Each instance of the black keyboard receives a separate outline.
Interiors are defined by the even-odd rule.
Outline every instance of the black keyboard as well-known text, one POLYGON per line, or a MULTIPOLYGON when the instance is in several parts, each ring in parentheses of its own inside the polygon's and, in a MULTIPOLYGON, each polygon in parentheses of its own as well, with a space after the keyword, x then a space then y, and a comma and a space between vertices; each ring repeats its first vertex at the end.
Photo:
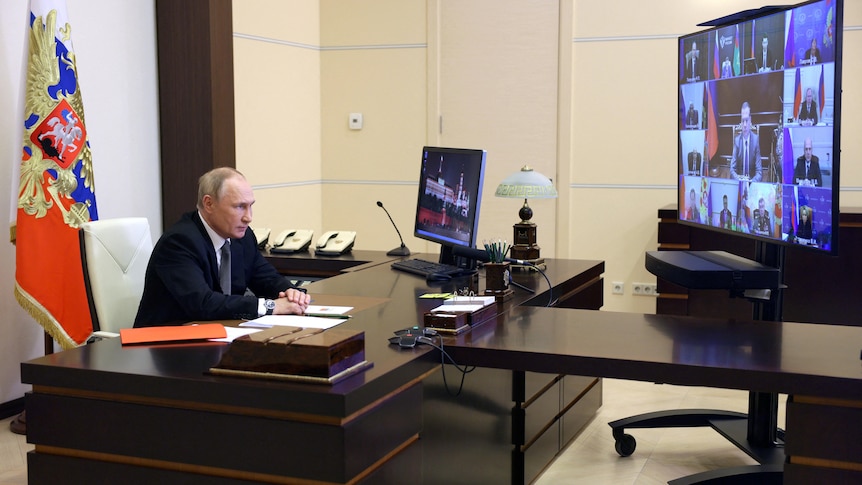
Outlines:
POLYGON ((392 263, 392 268, 426 277, 431 274, 448 275, 454 276, 460 273, 461 269, 457 266, 417 259, 407 259, 398 261, 392 263))

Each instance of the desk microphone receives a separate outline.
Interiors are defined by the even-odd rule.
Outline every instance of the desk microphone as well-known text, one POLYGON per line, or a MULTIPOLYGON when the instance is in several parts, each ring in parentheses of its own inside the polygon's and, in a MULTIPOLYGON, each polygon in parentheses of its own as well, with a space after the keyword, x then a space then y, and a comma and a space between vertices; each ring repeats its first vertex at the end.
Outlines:
POLYGON ((405 245, 402 237, 397 227, 387 209, 383 205, 381 201, 377 201, 377 205, 385 211, 397 233, 401 242, 400 246, 385 253, 389 256, 408 256, 411 254, 409 249, 405 245))

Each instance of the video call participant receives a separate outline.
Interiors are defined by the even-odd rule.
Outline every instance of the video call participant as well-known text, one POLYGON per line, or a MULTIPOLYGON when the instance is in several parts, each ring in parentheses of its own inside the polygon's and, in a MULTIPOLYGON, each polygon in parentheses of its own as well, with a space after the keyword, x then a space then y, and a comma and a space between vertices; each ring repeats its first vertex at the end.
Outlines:
POLYGON ((196 211, 184 214, 179 221, 165 232, 154 247, 145 276, 145 285, 134 326, 178 325, 191 321, 238 319, 252 319, 267 314, 303 314, 311 299, 304 291, 296 288, 269 263, 259 252, 254 234, 249 228, 252 218, 252 207, 255 201, 251 186, 241 173, 232 168, 220 167, 200 176, 196 211), (254 295, 246 295, 247 288, 254 295))
POLYGON ((800 219, 797 231, 797 240, 801 243, 810 243, 813 235, 812 229, 811 210, 808 206, 802 206, 800 209, 800 219))
POLYGON ((810 48, 805 51, 804 61, 808 61, 805 63, 813 65, 817 63, 821 59, 820 54, 819 48, 817 46, 817 42, 816 38, 812 38, 811 44, 810 48))
POLYGON ((741 132, 734 140, 733 150, 730 165, 730 174, 733 179, 740 180, 746 180, 754 182, 758 182, 762 180, 762 163, 760 155, 759 137, 751 131, 751 121, 750 106, 747 101, 742 104, 740 112, 740 117, 741 132))
POLYGON ((689 193, 689 198, 688 209, 686 210, 686 214, 685 219, 689 221, 700 223, 700 212, 697 204, 696 197, 696 193, 694 189, 691 189, 689 193))
POLYGON ((699 52, 696 42, 692 42, 690 51, 685 54, 686 69, 685 69, 687 81, 700 81, 700 65, 699 52))
POLYGON ((758 209, 755 209, 753 215, 754 226, 753 231, 756 234, 766 236, 772 236, 771 223, 769 212, 765 207, 765 200, 762 196, 758 202, 758 209))
POLYGON ((721 77, 726 78, 733 77, 732 64, 728 57, 722 62, 721 71, 721 77))
POLYGON ((778 68, 777 63, 772 51, 768 48, 769 42, 768 37, 764 36, 761 43, 762 49, 756 52, 754 56, 757 67, 759 72, 767 72, 778 68))
POLYGON ((801 104, 798 116, 798 121, 800 125, 809 126, 816 125, 818 122, 818 112, 817 103, 814 99, 814 93, 812 88, 808 88, 806 91, 806 96, 805 101, 801 104))
POLYGON ((727 195, 723 195, 722 200, 723 204, 723 208, 720 212, 720 227, 726 229, 732 229, 732 214, 728 208, 728 200, 727 195))
POLYGON ((694 109, 693 102, 689 106, 686 116, 686 128, 691 129, 695 129, 699 127, 699 115, 698 111, 694 109))
POLYGON ((819 164, 819 158, 813 155, 813 145, 811 137, 804 139, 804 155, 798 158, 794 171, 794 177, 795 181, 798 185, 805 186, 822 187, 822 176, 819 164))
POLYGON ((692 150, 688 155, 688 175, 701 175, 702 155, 696 149, 692 149, 692 150))

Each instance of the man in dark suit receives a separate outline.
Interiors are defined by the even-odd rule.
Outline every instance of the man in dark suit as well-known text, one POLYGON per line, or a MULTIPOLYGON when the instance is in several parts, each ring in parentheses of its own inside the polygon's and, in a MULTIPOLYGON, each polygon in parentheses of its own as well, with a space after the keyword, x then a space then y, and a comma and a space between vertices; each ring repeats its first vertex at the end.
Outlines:
POLYGON ((720 212, 720 227, 726 229, 732 229, 732 224, 733 220, 731 211, 728 208, 728 200, 727 195, 723 195, 723 208, 720 212))
POLYGON ((772 52, 768 47, 769 42, 768 38, 764 36, 761 43, 762 45, 762 49, 754 54, 754 58, 759 72, 764 72, 774 70, 779 67, 777 62, 772 52))
POLYGON ((694 148, 688 155, 688 175, 702 175, 701 170, 702 155, 694 148))
POLYGON ((733 150, 730 165, 730 174, 733 179, 740 180, 745 180, 753 182, 758 182, 762 180, 762 163, 760 155, 759 137, 751 131, 751 121, 750 106, 748 102, 743 102, 741 109, 741 132, 734 140, 733 150))
POLYGON ((184 214, 180 221, 166 231, 154 247, 145 276, 145 286, 134 327, 181 324, 198 320, 250 319, 268 314, 303 314, 310 301, 309 296, 295 287, 262 257, 257 247, 256 239, 249 226, 252 220, 252 206, 255 201, 251 186, 241 173, 231 168, 221 167, 204 174, 199 180, 197 211, 184 214))
POLYGON ((686 128, 691 129, 695 129, 699 128, 699 115, 698 111, 694 109, 693 103, 690 103, 686 116, 686 128))
POLYGON ((696 42, 692 42, 690 51, 685 53, 685 59, 686 65, 685 70, 686 76, 686 80, 690 82, 693 81, 699 81, 701 76, 700 69, 701 71, 701 63, 699 57, 699 51, 696 42))
POLYGON ((801 104, 798 117, 798 122, 802 125, 812 126, 818 124, 818 112, 817 103, 814 99, 813 90, 812 88, 807 88, 805 101, 801 104))
POLYGON ((819 158, 813 155, 813 143, 811 138, 804 139, 804 155, 798 158, 794 171, 794 180, 799 185, 807 186, 822 187, 822 176, 819 165, 819 158))

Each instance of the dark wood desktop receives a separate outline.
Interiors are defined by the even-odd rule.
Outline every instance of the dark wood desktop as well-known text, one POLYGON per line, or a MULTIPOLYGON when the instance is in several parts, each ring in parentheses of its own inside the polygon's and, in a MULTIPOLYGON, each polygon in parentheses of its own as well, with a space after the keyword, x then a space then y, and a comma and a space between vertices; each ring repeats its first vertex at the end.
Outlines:
MULTIPOLYGON (((482 453, 493 457, 498 465, 511 461, 512 466, 476 467, 505 477, 504 482, 530 480, 522 473, 538 473, 562 446, 556 427, 564 426, 564 415, 574 417, 565 425, 570 437, 595 411, 601 403, 601 382, 595 378, 559 379, 558 374, 529 376, 491 369, 469 374, 462 397, 429 402, 441 388, 439 355, 428 346, 402 350, 387 342, 395 330, 421 323, 423 313, 441 302, 417 297, 425 292, 450 291, 467 283, 457 280, 429 287, 424 279, 390 269, 379 255, 371 255, 365 269, 314 282, 308 287, 318 304, 349 304, 361 309, 343 326, 365 330, 366 356, 374 367, 332 386, 314 385, 211 376, 205 371, 217 363, 228 344, 207 343, 122 347, 116 338, 22 363, 22 380, 34 386, 27 398, 28 440, 37 446, 28 458, 29 483, 149 482, 164 480, 187 483, 289 483, 301 480, 316 480, 325 483, 399 483, 405 480, 444 484, 462 472, 450 462, 442 468, 439 464, 453 453, 462 460, 482 453), (471 437, 469 428, 453 439, 429 434, 457 431, 457 420, 425 411, 455 405, 462 409, 454 415, 466 416, 471 398, 485 404, 484 417, 501 424, 490 444, 485 437, 471 437), (513 396, 484 379, 488 377, 522 387, 521 394, 540 396, 541 404, 521 407, 513 414, 513 396), (547 437, 529 451, 519 446, 513 458, 513 429, 547 437), (560 395, 568 396, 580 380, 589 383, 585 398, 570 397, 571 412, 560 414, 560 395), (546 434, 535 431, 538 421, 548 422, 546 434), (481 394, 490 387, 498 394, 489 398, 481 394)), ((527 304, 543 305, 558 299, 561 306, 592 308, 601 307, 603 262, 597 261, 548 260, 547 276, 554 285, 552 293, 538 272, 515 273, 514 280, 537 289, 535 295, 519 289, 506 307, 527 304)), ((460 381, 451 370, 446 371, 451 385, 460 381)))
MULTIPOLYGON (((862 327, 616 313, 541 307, 550 299, 543 278, 531 273, 514 275, 520 283, 539 289, 535 296, 519 290, 504 312, 460 335, 444 339, 445 350, 459 363, 501 373, 489 381, 468 373, 461 396, 441 399, 439 353, 426 346, 403 350, 387 343, 394 330, 420 322, 422 313, 439 302, 417 298, 427 291, 448 291, 463 284, 455 281, 431 288, 420 278, 379 265, 310 284, 316 300, 355 298, 359 310, 345 326, 365 330, 367 355, 374 367, 330 387, 211 376, 205 371, 217 361, 228 344, 214 343, 124 347, 113 339, 22 363, 22 380, 34 386, 27 399, 28 440, 37 446, 27 459, 30 483, 138 482, 229 483, 320 481, 326 483, 519 483, 532 479, 534 462, 547 464, 545 441, 554 441, 582 416, 558 398, 571 395, 569 376, 596 376, 790 394, 787 408, 785 484, 827 481, 849 483, 862 481, 862 384, 862 327), (551 390, 532 399, 532 383, 551 375, 551 390), (508 478, 476 478, 477 470, 503 469, 508 478), (546 421, 548 401, 554 401, 564 419, 546 421), (481 395, 504 381, 506 397, 481 395), (494 459, 502 449, 510 454, 509 467, 494 459), (495 443, 508 440, 509 446, 501 449, 495 443)), ((602 262, 548 260, 548 275, 568 306, 575 306, 601 282, 602 262)), ((457 389, 461 378, 447 366, 448 388, 457 389)), ((601 380, 585 377, 593 386, 571 381, 591 393, 600 388, 601 380)), ((589 397, 574 397, 574 407, 596 405, 589 397)))

